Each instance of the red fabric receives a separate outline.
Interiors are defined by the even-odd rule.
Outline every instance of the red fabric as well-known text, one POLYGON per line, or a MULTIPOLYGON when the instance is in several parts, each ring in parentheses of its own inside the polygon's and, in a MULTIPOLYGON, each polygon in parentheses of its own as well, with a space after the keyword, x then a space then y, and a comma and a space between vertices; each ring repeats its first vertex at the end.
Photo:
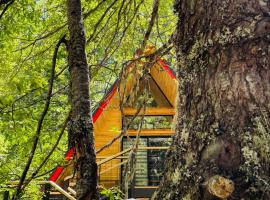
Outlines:
MULTIPOLYGON (((99 117, 103 111, 107 106, 114 95, 116 91, 117 87, 117 84, 115 84, 112 90, 103 102, 96 112, 93 117, 94 124, 99 117)), ((65 167, 59 166, 61 167, 57 167, 57 168, 52 175, 50 179, 50 180, 55 182, 58 178, 62 172, 64 168, 65 167)), ((75 152, 75 148, 73 147, 69 149, 66 155, 66 160, 70 161, 73 157, 75 152)))
POLYGON ((103 101, 101 105, 97 110, 93 116, 93 122, 94 124, 102 113, 103 111, 107 106, 110 102, 110 101, 114 95, 117 89, 117 85, 116 83, 113 87, 112 91, 110 92, 104 101, 103 101))
POLYGON ((75 148, 73 147, 69 149, 66 155, 66 160, 68 160, 68 161, 72 159, 75 151, 75 148))
POLYGON ((161 59, 159 59, 159 62, 162 66, 168 73, 173 79, 176 79, 176 77, 174 73, 170 67, 169 68, 169 64, 168 66, 165 61, 161 59))
POLYGON ((50 178, 50 182, 51 181, 55 182, 58 178, 64 169, 64 167, 62 166, 57 167, 56 169, 50 178))

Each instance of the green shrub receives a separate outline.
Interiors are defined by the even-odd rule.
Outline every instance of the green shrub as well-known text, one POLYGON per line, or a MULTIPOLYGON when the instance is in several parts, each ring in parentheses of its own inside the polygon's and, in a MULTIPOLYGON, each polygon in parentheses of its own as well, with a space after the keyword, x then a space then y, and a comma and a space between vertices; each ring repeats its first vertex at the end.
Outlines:
POLYGON ((108 200, 124 200, 124 195, 122 191, 117 187, 113 187, 109 189, 103 188, 102 189, 100 193, 103 196, 108 198, 108 200))

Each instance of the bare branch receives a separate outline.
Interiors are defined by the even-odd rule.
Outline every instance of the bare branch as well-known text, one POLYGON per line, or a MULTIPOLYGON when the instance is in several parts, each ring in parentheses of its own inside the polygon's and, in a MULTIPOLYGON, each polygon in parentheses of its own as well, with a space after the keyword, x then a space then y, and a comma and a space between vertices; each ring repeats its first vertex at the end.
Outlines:
POLYGON ((92 34, 90 36, 86 43, 88 44, 93 38, 94 37, 98 27, 105 17, 106 15, 113 6, 118 0, 114 0, 105 11, 98 21, 94 26, 94 30, 92 34))
MULTIPOLYGON (((24 109, 31 107, 37 104, 38 103, 43 102, 41 101, 46 100, 46 97, 42 97, 41 99, 36 100, 25 106, 16 108, 13 109, 13 112, 24 109)), ((51 94, 51 98, 52 97, 58 94, 62 91, 68 88, 69 84, 68 84, 64 86, 58 90, 51 94)), ((7 108, 7 105, 5 108, 1 108, 0 113, 7 114, 12 112, 12 108, 11 110, 3 110, 7 108)))
POLYGON ((22 189, 22 190, 27 187, 27 186, 36 176, 40 170, 46 163, 55 150, 59 143, 64 133, 70 119, 71 113, 71 111, 70 111, 67 117, 64 122, 60 133, 55 144, 54 145, 51 150, 39 166, 32 174, 30 178, 26 181, 22 189))
POLYGON ((117 46, 116 44, 114 49, 112 49, 112 51, 108 53, 108 51, 110 47, 111 43, 106 47, 105 51, 105 55, 101 62, 100 63, 92 65, 91 66, 97 65, 102 66, 103 66, 104 62, 110 58, 117 50, 120 46, 121 45, 124 38, 128 29, 132 23, 137 14, 140 7, 144 1, 145 0, 141 0, 139 4, 133 9, 135 9, 133 15, 129 21, 127 21, 127 24, 122 32, 122 34, 119 40, 118 39, 118 43, 117 46))
POLYGON ((147 40, 148 40, 150 35, 152 31, 152 29, 154 25, 156 19, 158 15, 159 1, 160 0, 155 0, 154 3, 152 12, 150 21, 148 27, 147 31, 146 31, 142 45, 142 49, 144 49, 146 45, 147 40))
POLYGON ((4 14, 10 6, 11 5, 13 4, 15 0, 1 0, 0 2, 0 6, 6 4, 0 15, 0 21, 1 19, 2 18, 4 14))
POLYGON ((83 14, 83 18, 85 19, 93 13, 98 10, 98 9, 102 4, 106 2, 106 0, 102 0, 97 6, 87 12, 83 14))
POLYGON ((54 79, 55 75, 55 71, 57 56, 58 50, 61 44, 66 42, 65 38, 65 34, 64 36, 60 38, 60 39, 56 45, 53 56, 52 61, 52 66, 51 75, 49 83, 49 87, 48 91, 45 105, 42 113, 38 122, 36 133, 34 138, 34 142, 32 146, 32 150, 31 151, 27 162, 23 172, 21 176, 20 180, 15 193, 13 197, 13 200, 15 200, 20 199, 20 198, 22 191, 22 187, 24 183, 26 176, 32 162, 37 146, 41 132, 43 124, 43 122, 47 113, 49 109, 50 103, 53 87, 54 79))
POLYGON ((67 68, 68 70, 68 65, 67 65, 61 69, 60 72, 55 75, 55 79, 57 79, 67 68))
POLYGON ((34 40, 34 41, 27 45, 21 48, 16 50, 16 51, 14 52, 23 50, 31 46, 33 46, 39 41, 47 38, 53 35, 63 29, 67 24, 68 23, 64 23, 64 24, 58 27, 46 34, 39 37, 35 39, 34 40))

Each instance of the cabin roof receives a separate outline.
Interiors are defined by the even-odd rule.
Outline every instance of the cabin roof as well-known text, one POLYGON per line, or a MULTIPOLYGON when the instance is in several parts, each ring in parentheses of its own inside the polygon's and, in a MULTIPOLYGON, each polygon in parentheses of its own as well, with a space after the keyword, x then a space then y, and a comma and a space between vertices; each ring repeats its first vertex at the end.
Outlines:
MULTIPOLYGON (((116 92, 119 85, 119 77, 114 83, 109 90, 104 96, 100 102, 98 107, 94 110, 93 115, 93 123, 97 123, 96 122, 99 118, 103 112, 110 103, 111 100, 114 96, 116 92)), ((158 58, 157 59, 157 63, 159 63, 162 67, 169 75, 172 79, 176 79, 176 75, 172 68, 170 67, 164 59, 158 58)), ((52 174, 49 180, 55 182, 61 174, 65 168, 65 167, 58 165, 52 174)), ((69 161, 71 160, 75 152, 75 148, 73 147, 71 147, 67 152, 65 156, 66 160, 69 161)))

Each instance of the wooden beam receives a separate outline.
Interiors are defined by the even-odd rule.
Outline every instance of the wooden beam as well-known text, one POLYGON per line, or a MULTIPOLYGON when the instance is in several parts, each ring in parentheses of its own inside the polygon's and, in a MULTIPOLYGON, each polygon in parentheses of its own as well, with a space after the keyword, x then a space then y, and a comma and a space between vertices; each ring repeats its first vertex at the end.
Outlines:
POLYGON ((116 154, 106 158, 107 159, 100 160, 102 161, 97 162, 97 165, 100 166, 100 165, 105 163, 119 156, 128 152, 132 150, 132 148, 128 148, 130 149, 127 149, 116 154))
MULTIPOLYGON (((99 166, 114 159, 115 159, 121 155, 122 155, 132 150, 132 148, 128 148, 128 149, 122 151, 114 155, 107 157, 107 158, 97 162, 98 167, 99 166)), ((158 147, 152 146, 154 147, 138 147, 138 150, 165 150, 169 149, 169 146, 156 146, 158 147)))
POLYGON ((128 161, 126 161, 128 160, 124 161, 115 165, 114 165, 111 167, 102 171, 101 171, 99 175, 101 175, 113 169, 122 165, 126 164, 128 161))
POLYGON ((62 194, 70 200, 77 200, 67 192, 61 187, 59 185, 52 181, 41 181, 37 184, 50 184, 51 186, 62 194))
POLYGON ((154 189, 160 187, 158 186, 135 186, 136 189, 154 189))
POLYGON ((67 190, 72 194, 75 196, 76 196, 76 191, 74 190, 70 187, 68 187, 67 190))
MULTIPOLYGON (((159 115, 163 116, 174 115, 176 113, 174 108, 160 107, 157 107, 153 108, 147 108, 145 112, 145 114, 142 109, 139 114, 140 115, 146 114, 144 115, 151 116, 155 116, 159 115)), ((136 114, 137 113, 137 109, 133 108, 124 108, 124 114, 128 116, 131 116, 136 114)))
POLYGON ((55 183, 51 181, 49 181, 50 186, 51 185, 57 190, 70 200, 77 200, 75 198, 65 191, 65 190, 55 183))
POLYGON ((165 150, 169 149, 169 146, 154 146, 150 147, 139 147, 138 150, 165 150))
POLYGON ((153 78, 153 76, 150 80, 150 88, 155 100, 156 101, 158 106, 161 107, 170 107, 171 105, 169 101, 165 96, 163 92, 162 92, 160 87, 157 84, 153 78))
MULTIPOLYGON (((150 130, 145 129, 140 131, 140 136, 164 136, 162 137, 167 136, 171 136, 175 134, 175 131, 171 129, 148 129, 150 130)), ((128 130, 128 136, 136 136, 138 131, 139 130, 128 130)))
MULTIPOLYGON (((158 147, 140 147, 139 146, 138 151, 141 150, 166 150, 170 148, 167 146, 160 146, 158 147)), ((129 161, 127 160, 124 161, 112 166, 112 167, 106 169, 100 172, 99 175, 101 175, 117 167, 121 167, 120 166, 125 164, 129 161)))
MULTIPOLYGON (((96 159, 97 159, 101 160, 106 158, 109 156, 97 156, 96 159)), ((114 159, 126 159, 129 157, 127 156, 119 156, 114 159)))

